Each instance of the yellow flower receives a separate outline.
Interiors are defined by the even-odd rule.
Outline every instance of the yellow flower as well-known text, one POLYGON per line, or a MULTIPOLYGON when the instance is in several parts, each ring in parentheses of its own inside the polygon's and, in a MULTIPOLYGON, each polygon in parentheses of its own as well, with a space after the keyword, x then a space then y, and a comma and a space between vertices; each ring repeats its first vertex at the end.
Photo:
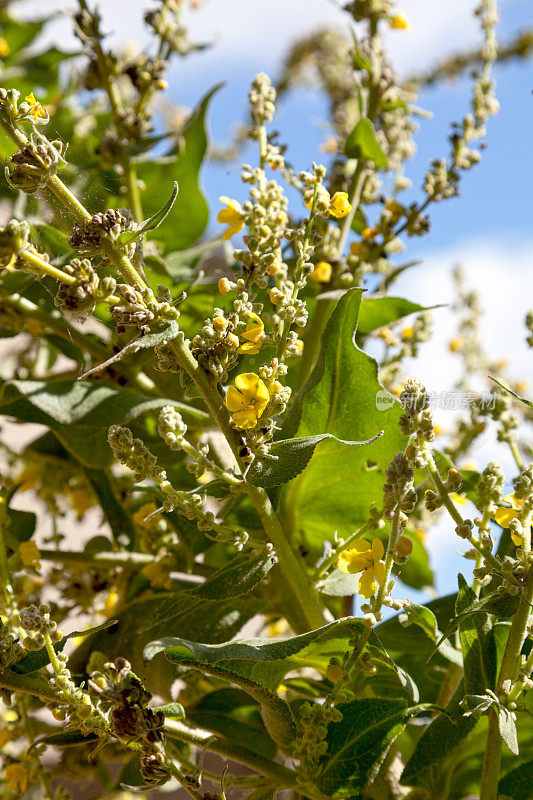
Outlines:
POLYGON ((379 233, 379 229, 375 228, 370 228, 366 227, 361 233, 362 238, 368 240, 375 238, 375 236, 379 233))
POLYGON ((370 543, 362 539, 356 539, 351 548, 340 553, 338 560, 338 566, 341 572, 348 574, 362 573, 359 583, 359 592, 363 598, 368 599, 377 592, 377 583, 382 584, 385 578, 385 563, 381 560, 384 553, 384 546, 380 539, 376 538, 370 543))
MULTIPOLYGON (((512 507, 499 507, 495 514, 495 520, 502 528, 509 528, 510 524, 512 520, 518 518, 524 502, 522 498, 517 498, 515 494, 508 494, 502 498, 505 502, 509 503, 512 507)), ((511 537, 516 546, 520 546, 522 543, 522 538, 511 532, 511 537)))
POLYGON ((255 314, 251 313, 248 315, 253 321, 247 324, 245 330, 240 334, 240 338, 246 340, 239 348, 238 352, 240 353, 255 354, 259 352, 265 337, 264 334, 264 326, 262 320, 255 314))
POLYGON ((348 194, 345 192, 336 192, 331 199, 330 203, 329 212, 330 215, 336 218, 341 218, 346 216, 351 211, 351 205, 348 199, 348 194))
POLYGON ((304 347, 304 343, 302 339, 297 338, 295 342, 295 345, 297 349, 299 354, 301 354, 303 351, 304 347))
POLYGON ((444 431, 443 427, 441 425, 437 424, 435 424, 433 428, 435 435, 439 435, 443 433, 444 431))
POLYGON ((25 766, 21 763, 12 763, 7 766, 5 770, 5 778, 7 782, 8 788, 12 789, 21 793, 25 792, 28 786, 28 775, 25 766))
POLYGON ((217 217, 217 221, 229 225, 223 234, 223 238, 227 240, 241 231, 244 225, 244 215, 241 204, 236 201, 225 196, 222 196, 218 199, 228 207, 220 211, 217 217))
POLYGON ((401 29, 406 30, 409 26, 409 25, 405 17, 401 14, 397 14, 390 19, 390 27, 393 29, 401 29))
POLYGON ((253 428, 263 413, 269 401, 269 393, 266 386, 259 376, 254 373, 242 373, 235 378, 235 387, 229 387, 226 396, 226 406, 232 414, 233 421, 238 428, 245 429, 253 428))
POLYGON ((10 54, 10 49, 9 45, 5 39, 1 37, 0 38, 0 58, 4 58, 10 54))
POLYGON ((463 343, 461 339, 460 338, 456 338, 456 339, 451 340, 449 344, 449 348, 452 353, 455 352, 459 351, 462 347, 463 343))
POLYGON ((310 274, 310 278, 314 281, 318 283, 326 283, 330 280, 332 272, 332 265, 325 261, 320 261, 315 266, 312 273, 310 274))
POLYGON ((31 540, 26 542, 21 543, 18 548, 18 555, 25 567, 33 566, 37 569, 41 568, 39 559, 40 553, 34 541, 31 540))
POLYGON ((47 114, 46 110, 36 99, 32 91, 31 93, 24 98, 24 101, 30 105, 30 109, 28 113, 33 117, 35 123, 39 118, 47 118, 47 114))
POLYGON ((414 331, 412 327, 408 326, 402 330, 402 336, 404 339, 408 339, 413 338, 414 334, 414 331))

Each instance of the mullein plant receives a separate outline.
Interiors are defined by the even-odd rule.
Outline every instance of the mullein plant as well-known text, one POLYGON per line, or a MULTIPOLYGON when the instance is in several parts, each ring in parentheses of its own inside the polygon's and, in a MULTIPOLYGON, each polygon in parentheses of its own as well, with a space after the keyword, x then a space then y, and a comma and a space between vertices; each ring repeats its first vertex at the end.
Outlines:
MULTIPOLYGON (((526 32, 497 52, 495 0, 482 0, 477 12, 484 45, 402 82, 384 50, 383 33, 401 36, 409 22, 390 0, 356 0, 345 5, 346 33, 328 30, 296 43, 281 72, 279 94, 298 82, 309 63, 329 100, 328 168, 318 162, 299 172, 272 126, 279 91, 264 72, 252 80, 246 136, 256 157, 242 167, 240 197, 221 196, 214 238, 204 238, 209 212, 198 181, 207 146, 205 119, 215 86, 189 114, 160 104, 171 62, 205 46, 191 41, 184 23, 185 0, 157 0, 144 16, 153 41, 143 52, 108 49, 104 23, 93 6, 81 0, 72 22, 82 53, 38 49, 43 20, 19 23, 4 2, 0 11, 0 148, 5 174, 0 193, 12 219, 0 229, 0 332, 4 340, 0 410, 6 421, 35 424, 22 446, 9 431, 3 439, 0 502, 0 797, 75 798, 89 778, 100 798, 156 797, 160 786, 181 787, 197 800, 237 792, 261 800, 284 790, 309 799, 348 798, 432 800, 525 798, 531 795, 533 744, 532 553, 533 473, 527 436, 532 407, 525 384, 508 382, 502 364, 485 355, 478 329, 480 302, 456 273, 458 332, 449 346, 465 363, 459 388, 473 397, 447 438, 434 422, 428 390, 404 372, 404 359, 419 355, 432 332, 429 310, 389 293, 397 277, 414 263, 402 258, 407 238, 429 233, 431 205, 458 195, 462 172, 478 164, 488 118, 498 110, 491 70, 495 61, 528 56, 532 44, 526 32), (414 152, 419 89, 474 67, 471 109, 451 130, 449 155, 430 162, 419 200, 407 200, 407 162, 414 152), (435 524, 450 528, 472 565, 455 593, 418 606, 405 595, 435 583, 424 542, 435 524), (496 460, 475 468, 467 459, 484 431, 508 448, 513 468, 508 477, 496 460), (470 387, 490 379, 490 402, 470 387), (237 638, 245 624, 258 638, 237 638), (39 500, 29 511, 25 491, 39 500)), ((532 313, 524 334, 531 344, 532 313)))

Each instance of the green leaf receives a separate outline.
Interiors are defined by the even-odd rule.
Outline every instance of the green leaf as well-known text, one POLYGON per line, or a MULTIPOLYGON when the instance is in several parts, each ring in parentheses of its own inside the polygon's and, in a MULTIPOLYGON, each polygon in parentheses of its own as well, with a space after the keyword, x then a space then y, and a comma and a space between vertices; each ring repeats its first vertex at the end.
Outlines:
POLYGON ((220 735, 241 746, 245 742, 246 748, 266 758, 274 759, 278 749, 275 743, 268 734, 261 715, 260 705, 244 691, 231 687, 226 687, 219 690, 211 692, 204 697, 194 706, 187 709, 187 717, 200 727, 207 730, 220 735))
POLYGON ((529 796, 533 782, 533 759, 532 759, 507 773, 500 781, 498 787, 498 796, 503 800, 524 800, 529 796))
POLYGON ((149 398, 129 389, 88 381, 61 381, 14 380, 3 383, 0 394, 0 413, 22 421, 41 424, 53 430, 62 445, 85 466, 98 469, 109 466, 114 461, 107 440, 107 428, 113 424, 127 424, 146 412, 155 410, 166 404, 172 404, 187 418, 192 421, 205 420, 205 413, 186 405, 164 398, 149 398))
POLYGON ((156 347, 165 345, 168 342, 178 337, 180 333, 180 328, 177 321, 172 320, 160 331, 150 333, 144 336, 139 336, 130 342, 117 353, 105 361, 92 368, 82 375, 79 380, 85 379, 89 376, 99 372, 120 361, 127 356, 135 354, 141 350, 146 349, 152 350, 156 347))
POLYGON ((7 507, 6 511, 8 516, 9 524, 5 532, 5 537, 7 544, 11 550, 16 551, 21 543, 30 540, 35 530, 37 522, 37 518, 35 513, 11 508, 7 507))
POLYGON ((305 437, 283 440, 275 442, 270 451, 270 455, 274 456, 276 460, 268 458, 253 463, 247 474, 247 479, 250 483, 267 488, 272 488, 287 483, 303 471, 311 459, 318 444, 327 439, 332 439, 339 444, 352 447, 370 444, 381 436, 383 432, 379 432, 367 441, 346 441, 338 438, 332 434, 328 433, 305 437))
POLYGON ((179 190, 178 182, 174 181, 172 193, 169 199, 164 206, 147 219, 143 221, 140 225, 133 230, 123 231, 116 239, 120 245, 126 245, 138 240, 147 233, 158 228, 169 214, 177 198, 179 190))
POLYGON ((410 603, 399 615, 398 619, 401 625, 407 628, 414 624, 419 626, 434 643, 439 642, 437 649, 445 658, 461 667, 463 666, 463 660, 461 652, 454 648, 448 640, 444 638, 439 630, 436 618, 429 607, 410 603))
MULTIPOLYGON (((48 665, 50 661, 46 648, 32 652, 11 666, 12 671, 18 674, 27 674, 38 670, 48 665)), ((109 620, 100 625, 81 631, 73 631, 61 638, 54 646, 55 652, 61 652, 69 639, 86 637, 106 631, 114 624, 114 620, 109 620)))
POLYGON ((102 511, 109 525, 114 538, 118 543, 123 544, 125 538, 129 547, 133 547, 136 537, 136 531, 130 516, 126 512, 115 492, 111 478, 104 470, 96 470, 85 468, 85 472, 98 499, 102 511))
POLYGON ((174 702, 161 706, 156 707, 152 710, 163 712, 166 717, 177 719, 185 719, 185 711, 182 705, 178 702, 174 702))
MULTIPOLYGON (((494 640, 492 636, 492 624, 488 614, 483 613, 464 615, 459 623, 459 632, 463 657, 465 694, 483 694, 487 688, 494 688, 496 673, 496 652, 494 640)), ((459 590, 456 603, 456 615, 461 615, 465 610, 469 610, 477 601, 477 597, 472 588, 468 585, 463 576, 458 574, 459 590)))
POLYGON ((356 210, 351 224, 351 228, 358 234, 360 234, 368 227, 368 223, 366 215, 360 205, 356 210))
POLYGON ((371 498, 381 497, 385 470, 395 454, 405 448, 406 439, 401 433, 397 422, 401 411, 400 405, 392 398, 382 411, 377 399, 386 394, 377 379, 377 365, 374 359, 356 346, 353 339, 357 325, 362 289, 351 289, 343 295, 331 317, 322 338, 322 348, 310 378, 295 398, 283 428, 283 438, 316 436, 328 433, 342 440, 361 441, 369 439, 382 429, 383 436, 364 447, 346 447, 332 440, 324 441, 305 470, 282 488, 278 505, 282 523, 293 541, 302 540, 310 550, 313 558, 321 554, 324 540, 331 539, 335 530, 344 538, 367 521, 371 498))
POLYGON ((218 83, 202 100, 191 116, 185 127, 176 138, 176 143, 163 159, 155 160, 151 159, 137 163, 137 176, 144 181, 146 187, 142 194, 143 209, 148 215, 153 215, 158 211, 162 195, 170 194, 172 183, 179 182, 180 193, 175 203, 172 218, 167 217, 151 236, 162 248, 164 252, 182 250, 191 246, 200 239, 205 230, 208 220, 208 207, 199 185, 199 173, 207 148, 207 137, 205 127, 205 117, 209 102, 222 85, 218 83))
POLYGON ((402 318, 408 315, 439 307, 437 306, 425 307, 404 298, 386 296, 388 297, 364 297, 362 301, 359 316, 357 330, 358 334, 366 334, 397 321, 402 318))
POLYGON ((256 586, 264 580, 276 562, 275 558, 270 556, 264 558, 254 551, 243 554, 239 554, 226 565, 220 569, 204 583, 191 591, 192 594, 205 600, 209 600, 218 602, 225 599, 241 597, 253 590, 256 586))
POLYGON ((498 715, 499 729, 502 740, 503 740, 512 754, 518 755, 519 751, 515 718, 513 712, 504 706, 499 704, 498 711, 498 715))
POLYGON ((176 676, 174 667, 163 658, 147 665, 143 658, 143 648, 155 637, 169 636, 200 637, 207 642, 218 643, 236 635, 247 621, 260 611, 264 603, 252 597, 241 598, 237 605, 234 599, 214 603, 185 592, 162 592, 138 598, 126 605, 114 616, 116 624, 108 630, 89 636, 78 647, 70 658, 69 667, 72 673, 83 674, 91 654, 95 650, 102 651, 110 661, 127 652, 134 672, 145 677, 151 691, 165 698, 169 697, 170 687, 176 676), (180 600, 175 605, 174 614, 156 622, 154 618, 160 605, 166 604, 169 598, 180 600), (151 629, 141 629, 140 621, 154 621, 151 629))
POLYGON ((441 761, 462 745, 477 724, 477 718, 473 715, 466 715, 459 704, 459 699, 463 694, 463 688, 462 683, 446 709, 447 714, 438 717, 431 722, 418 741, 414 750, 406 765, 400 782, 405 785, 417 785, 423 781, 424 774, 434 765, 441 761))
POLYGON ((385 754, 393 741, 401 732, 413 712, 408 709, 406 701, 401 699, 368 698, 354 701, 338 707, 344 717, 341 721, 329 723, 327 736, 328 750, 327 757, 323 757, 323 768, 318 780, 318 786, 328 798, 352 798, 375 777, 385 754))
POLYGON ((79 730, 69 730, 56 733, 44 735, 37 738, 31 745, 26 752, 29 754, 34 748, 40 745, 45 745, 63 748, 73 747, 81 745, 88 745, 98 741, 98 736, 93 733, 84 733, 79 730))
POLYGON ((174 639, 167 637, 161 640, 152 642, 145 648, 144 657, 149 660, 164 650, 168 659, 177 664, 187 661, 205 665, 221 665, 238 675, 252 680, 263 687, 272 690, 277 688, 282 679, 289 671, 304 666, 312 667, 325 673, 331 656, 345 652, 348 647, 348 641, 364 629, 361 620, 354 618, 347 618, 329 624, 317 630, 291 638, 278 640, 258 639, 237 640, 216 645, 203 644, 183 639, 174 639))
POLYGON ((373 161, 376 169, 386 169, 388 164, 386 155, 378 141, 372 122, 363 116, 356 124, 352 131, 347 138, 345 144, 345 154, 350 158, 362 158, 373 161))

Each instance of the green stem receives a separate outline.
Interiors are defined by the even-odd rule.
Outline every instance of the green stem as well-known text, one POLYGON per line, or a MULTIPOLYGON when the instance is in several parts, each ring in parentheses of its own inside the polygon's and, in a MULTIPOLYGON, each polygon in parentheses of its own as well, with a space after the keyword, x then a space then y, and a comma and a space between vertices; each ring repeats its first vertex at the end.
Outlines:
POLYGON ((279 787, 293 787, 298 779, 296 773, 281 764, 269 760, 227 740, 220 739, 201 729, 193 728, 177 720, 166 718, 164 725, 167 735, 172 737, 218 754, 251 768, 276 782, 279 787))
POLYGON ((401 534, 401 528, 400 519, 401 511, 398 505, 395 512, 391 525, 385 558, 385 573, 383 582, 381 584, 373 606, 374 615, 380 612, 383 601, 391 576, 393 564, 394 551, 399 537, 401 534))
MULTIPOLYGON (((528 579, 520 600, 519 606, 513 618, 506 645, 496 685, 496 695, 501 694, 505 681, 513 681, 520 666, 522 648, 527 635, 533 599, 533 568, 530 567, 528 579)), ((497 710, 493 710, 490 714, 480 792, 480 800, 497 800, 502 747, 497 710)))
POLYGON ((278 518, 264 489, 246 483, 245 488, 252 501, 261 520, 266 534, 273 545, 286 581, 292 592, 293 611, 300 620, 301 632, 322 627, 325 623, 316 592, 313 588, 303 566, 297 558, 285 535, 278 518))
MULTIPOLYGON (((428 452, 428 458, 427 465, 428 471, 439 496, 448 512, 458 526, 464 522, 463 518, 452 501, 447 491, 436 465, 432 455, 428 452)), ((469 541, 475 550, 476 550, 482 555, 483 559, 495 569, 501 571, 501 565, 497 558, 486 548, 482 547, 481 543, 474 537, 470 537, 469 541)))

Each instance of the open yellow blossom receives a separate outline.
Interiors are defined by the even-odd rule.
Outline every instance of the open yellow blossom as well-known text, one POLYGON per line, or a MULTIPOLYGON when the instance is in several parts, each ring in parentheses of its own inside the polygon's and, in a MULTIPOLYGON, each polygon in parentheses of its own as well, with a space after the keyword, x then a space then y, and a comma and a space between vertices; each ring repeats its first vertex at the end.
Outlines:
POLYGON ((393 16, 390 20, 390 27, 393 29, 399 29, 406 30, 409 26, 407 19, 402 14, 398 14, 393 16))
POLYGON ((363 539, 356 539, 351 548, 340 553, 338 560, 338 566, 341 572, 348 574, 362 573, 359 583, 359 594, 367 600, 377 592, 377 583, 382 584, 385 578, 385 563, 381 560, 384 553, 384 546, 380 539, 376 538, 370 543, 363 539))
POLYGON ((10 54, 10 48, 8 43, 4 38, 0 37, 0 58, 4 58, 10 54))
MULTIPOLYGON (((517 498, 515 494, 508 494, 502 498, 505 502, 509 503, 511 507, 506 507, 502 506, 497 509, 494 517, 496 522, 503 528, 509 528, 510 524, 512 520, 518 518, 524 502, 522 498, 517 498)), ((511 531, 511 537, 515 545, 520 546, 522 543, 522 538, 511 531)))
POLYGON ((332 272, 332 265, 325 261, 319 261, 316 265, 310 275, 310 279, 318 283, 326 283, 330 280, 332 272))
POLYGON ((408 326, 402 330, 402 338, 407 339, 413 338, 414 334, 414 329, 410 326, 408 326))
POLYGON ((39 551, 34 541, 31 540, 26 542, 21 543, 18 548, 18 554, 22 562, 25 567, 33 566, 37 569, 41 568, 39 559, 40 555, 39 551))
POLYGON ((235 378, 235 386, 228 389, 226 396, 226 406, 232 414, 233 421, 238 428, 245 429, 250 429, 256 426, 258 420, 262 415, 269 401, 269 393, 267 387, 258 375, 254 373, 242 373, 235 378))
POLYGON ((221 210, 217 217, 217 221, 230 226, 223 232, 223 238, 227 240, 241 231, 244 225, 244 215, 242 207, 239 202, 225 196, 220 196, 219 201, 228 207, 221 210))
POLYGON ((335 192, 330 202, 329 213, 332 216, 336 218, 341 218, 346 216, 351 211, 351 205, 348 199, 348 194, 345 192, 335 192))
POLYGON ((30 109, 28 113, 33 117, 34 122, 37 122, 40 117, 46 119, 48 115, 45 108, 37 101, 32 91, 31 93, 24 98, 24 101, 30 105, 30 109))
POLYGON ((261 347, 265 337, 264 332, 264 326, 262 320, 255 314, 252 313, 248 315, 252 320, 252 322, 248 323, 244 331, 240 334, 240 338, 245 340, 243 344, 239 347, 238 352, 252 355, 258 353, 261 347))
POLYGON ((28 773, 26 767, 21 763, 12 763, 7 766, 5 770, 5 779, 7 782, 8 788, 21 793, 25 792, 28 786, 28 773))

